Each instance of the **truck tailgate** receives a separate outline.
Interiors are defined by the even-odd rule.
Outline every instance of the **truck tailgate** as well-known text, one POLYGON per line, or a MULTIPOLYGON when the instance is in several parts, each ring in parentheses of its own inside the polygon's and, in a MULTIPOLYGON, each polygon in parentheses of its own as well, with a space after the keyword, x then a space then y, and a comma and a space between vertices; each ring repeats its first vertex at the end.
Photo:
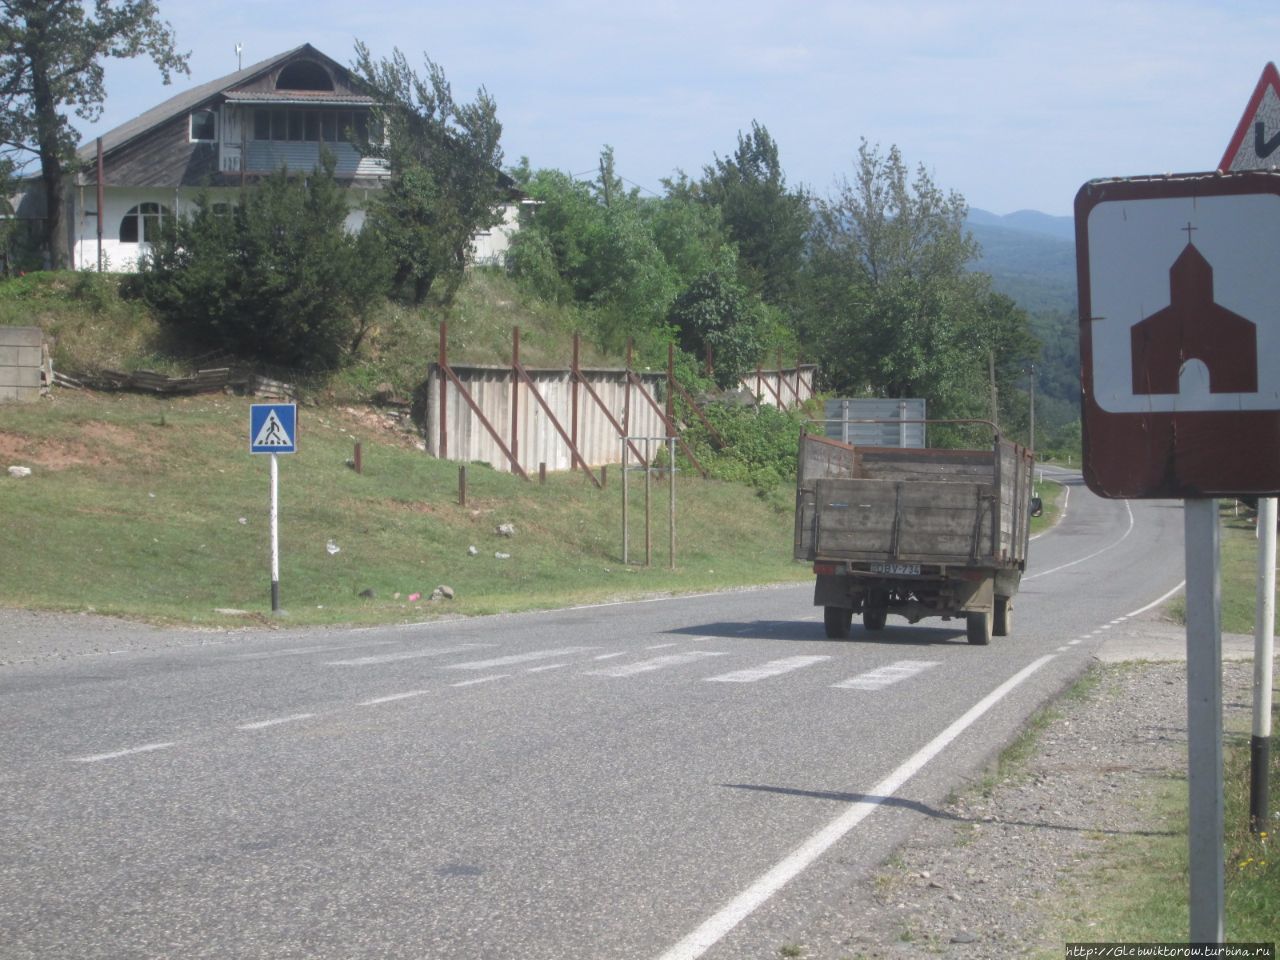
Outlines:
POLYGON ((814 550, 817 557, 865 562, 895 560, 940 564, 993 563, 993 514, 995 491, 991 484, 950 480, 943 482, 864 479, 827 479, 814 482, 814 550))

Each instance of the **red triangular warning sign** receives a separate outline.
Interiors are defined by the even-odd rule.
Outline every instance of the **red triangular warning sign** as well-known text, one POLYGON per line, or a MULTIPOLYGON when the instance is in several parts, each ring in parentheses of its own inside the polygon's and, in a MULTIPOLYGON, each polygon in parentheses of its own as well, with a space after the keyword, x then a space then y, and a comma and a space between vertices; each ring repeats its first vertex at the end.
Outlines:
POLYGON ((1280 75, 1274 63, 1267 63, 1255 90, 1248 103, 1240 122, 1218 167, 1221 171, 1261 170, 1280 168, 1280 75))

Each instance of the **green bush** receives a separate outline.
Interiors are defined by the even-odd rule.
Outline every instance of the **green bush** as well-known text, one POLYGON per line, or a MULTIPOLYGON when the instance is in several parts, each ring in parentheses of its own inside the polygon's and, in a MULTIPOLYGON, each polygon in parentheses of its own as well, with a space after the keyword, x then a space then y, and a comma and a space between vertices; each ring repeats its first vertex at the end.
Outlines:
POLYGON ((708 403, 702 406, 703 413, 718 435, 713 435, 696 415, 685 415, 688 428, 684 435, 709 473, 717 479, 749 485, 768 501, 775 502, 779 488, 795 483, 797 452, 802 425, 801 416, 765 405, 749 406, 726 401, 708 403))
POLYGON ((372 308, 380 301, 388 285, 387 269, 372 234, 351 235, 346 231, 347 199, 333 175, 333 159, 326 153, 320 169, 304 178, 282 170, 240 195, 238 205, 229 209, 202 196, 193 215, 171 222, 143 262, 135 285, 161 321, 177 329, 187 340, 243 357, 302 370, 337 369, 357 350, 367 331, 372 308))

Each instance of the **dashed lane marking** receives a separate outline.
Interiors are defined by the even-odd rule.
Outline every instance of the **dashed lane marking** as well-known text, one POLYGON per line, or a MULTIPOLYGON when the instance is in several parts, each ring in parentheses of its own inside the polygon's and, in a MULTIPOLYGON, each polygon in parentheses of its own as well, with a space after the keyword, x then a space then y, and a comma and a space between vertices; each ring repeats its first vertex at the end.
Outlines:
POLYGON ((430 692, 426 690, 414 690, 370 699, 359 703, 358 706, 370 706, 417 697, 425 695, 430 692))
POLYGON ((132 755, 162 750, 174 746, 176 742, 158 742, 106 753, 98 754, 75 758, 71 758, 72 762, 85 763, 91 763, 104 761, 132 755))
POLYGON ((451 684, 452 687, 465 687, 492 682, 498 680, 507 678, 511 674, 496 674, 458 682, 451 684))
POLYGON ((293 722, 309 719, 315 717, 312 712, 293 715, 246 723, 237 726, 237 730, 248 731, 262 729, 293 722))

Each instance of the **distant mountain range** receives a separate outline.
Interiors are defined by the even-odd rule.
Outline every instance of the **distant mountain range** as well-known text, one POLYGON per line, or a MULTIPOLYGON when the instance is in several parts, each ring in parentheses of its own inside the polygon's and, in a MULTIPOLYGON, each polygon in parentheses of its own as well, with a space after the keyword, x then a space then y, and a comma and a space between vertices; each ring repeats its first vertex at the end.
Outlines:
POLYGON ((995 289, 1011 297, 1030 313, 1054 312, 1074 314, 1076 307, 1076 272, 1073 217, 1048 215, 1035 211, 1025 210, 1002 216, 978 209, 970 209, 967 226, 982 248, 982 256, 973 268, 992 275, 995 289))
POLYGON ((1074 218, 1070 216, 1054 216, 1031 210, 1022 210, 1006 215, 1000 215, 979 209, 970 209, 968 222, 971 226, 994 227, 1027 233, 1038 234, 1074 243, 1074 218))

